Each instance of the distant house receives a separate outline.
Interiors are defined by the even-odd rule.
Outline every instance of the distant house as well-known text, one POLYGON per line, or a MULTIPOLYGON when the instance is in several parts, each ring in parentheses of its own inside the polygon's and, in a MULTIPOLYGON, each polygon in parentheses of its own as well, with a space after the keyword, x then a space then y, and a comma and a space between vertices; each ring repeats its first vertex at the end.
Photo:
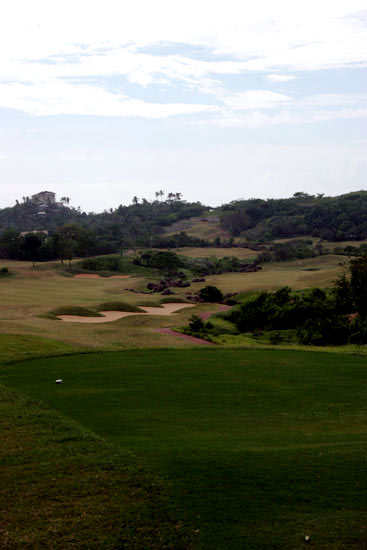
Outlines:
POLYGON ((29 234, 43 234, 47 236, 49 234, 47 230, 34 230, 32 231, 28 231, 22 232, 20 233, 20 237, 24 237, 29 234))
POLYGON ((42 191, 42 192, 32 195, 31 200, 34 204, 36 204, 40 206, 43 206, 56 203, 56 194, 53 192, 46 191, 42 191))

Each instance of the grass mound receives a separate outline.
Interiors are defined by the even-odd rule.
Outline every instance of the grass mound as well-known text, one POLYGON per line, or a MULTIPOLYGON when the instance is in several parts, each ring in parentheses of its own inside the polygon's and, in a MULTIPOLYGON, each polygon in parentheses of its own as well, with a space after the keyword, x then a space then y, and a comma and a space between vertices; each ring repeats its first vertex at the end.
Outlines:
POLYGON ((48 357, 58 355, 64 355, 74 353, 80 351, 80 348, 54 340, 37 336, 20 334, 0 334, 0 364, 6 364, 14 361, 39 357, 48 357))
POLYGON ((96 310, 79 306, 64 306, 55 309, 51 311, 47 314, 48 318, 56 318, 62 315, 72 315, 86 317, 104 317, 96 310))
POLYGON ((0 505, 1 509, 0 546, 3 550, 12 550, 18 548, 41 548, 53 550, 89 548, 96 550, 102 548, 113 550, 123 548, 161 550, 187 550, 192 547, 187 527, 180 523, 170 509, 169 503, 158 478, 149 474, 140 467, 135 457, 119 450, 80 425, 17 394, 0 386, 0 413, 3 428, 1 432, 0 445, 1 478, 0 505))
POLYGON ((97 306, 97 311, 113 311, 130 312, 143 313, 144 311, 139 307, 125 302, 117 301, 110 301, 108 302, 104 302, 97 306))
POLYGON ((146 307, 155 307, 160 308, 162 307, 161 302, 155 301, 150 301, 146 300, 148 301, 143 301, 139 302, 139 306, 143 308, 146 307))
POLYGON ((162 298, 160 301, 161 304, 178 303, 190 303, 190 302, 182 298, 174 296, 169 296, 162 298))

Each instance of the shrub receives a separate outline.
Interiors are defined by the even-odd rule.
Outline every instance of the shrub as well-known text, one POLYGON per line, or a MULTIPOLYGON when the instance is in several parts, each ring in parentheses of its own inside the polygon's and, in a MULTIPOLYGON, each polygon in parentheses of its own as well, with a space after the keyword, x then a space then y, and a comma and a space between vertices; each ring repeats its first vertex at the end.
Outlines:
POLYGON ((195 314, 190 317, 189 322, 189 331, 192 332, 199 333, 204 332, 205 328, 205 325, 203 321, 198 315, 195 314))
POLYGON ((219 288, 209 285, 200 290, 198 294, 201 299, 205 302, 215 303, 224 301, 223 300, 223 295, 219 288))

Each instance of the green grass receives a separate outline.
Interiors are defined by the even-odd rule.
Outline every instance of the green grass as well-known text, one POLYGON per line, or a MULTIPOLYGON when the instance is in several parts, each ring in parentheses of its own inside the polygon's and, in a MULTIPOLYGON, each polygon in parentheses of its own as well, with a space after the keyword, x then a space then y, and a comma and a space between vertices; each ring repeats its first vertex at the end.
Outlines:
POLYGON ((366 432, 367 410, 366 363, 363 357, 305 352, 230 350, 211 349, 207 350, 146 350, 76 356, 24 362, 0 370, 0 382, 45 403, 122 449, 132 451, 147 470, 162 477, 172 500, 171 512, 182 514, 199 536, 193 548, 200 550, 252 549, 297 550, 303 548, 305 535, 311 535, 311 544, 322 550, 344 550, 366 548, 367 437, 366 432), (55 378, 64 378, 61 387, 54 384, 55 378))
POLYGON ((1 426, 0 449, 0 548, 4 550, 45 548, 50 550, 109 549, 161 549, 186 550, 191 547, 192 532, 171 511, 172 506, 158 478, 144 471, 136 457, 115 447, 71 420, 64 418, 55 412, 0 386, 0 410, 1 426))

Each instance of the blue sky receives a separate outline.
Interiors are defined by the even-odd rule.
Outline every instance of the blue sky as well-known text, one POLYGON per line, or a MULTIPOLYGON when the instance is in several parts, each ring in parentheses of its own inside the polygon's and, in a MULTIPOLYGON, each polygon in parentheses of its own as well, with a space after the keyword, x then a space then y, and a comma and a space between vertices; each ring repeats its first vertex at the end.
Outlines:
POLYGON ((129 203, 133 195, 153 199, 155 191, 181 192, 186 199, 216 205, 239 198, 291 196, 296 191, 334 195, 367 187, 366 125, 367 113, 367 5, 365 0, 309 0, 207 1, 145 0, 39 1, 12 0, 1 3, 0 15, 0 208, 43 189, 72 197, 71 204, 92 212, 129 203))

